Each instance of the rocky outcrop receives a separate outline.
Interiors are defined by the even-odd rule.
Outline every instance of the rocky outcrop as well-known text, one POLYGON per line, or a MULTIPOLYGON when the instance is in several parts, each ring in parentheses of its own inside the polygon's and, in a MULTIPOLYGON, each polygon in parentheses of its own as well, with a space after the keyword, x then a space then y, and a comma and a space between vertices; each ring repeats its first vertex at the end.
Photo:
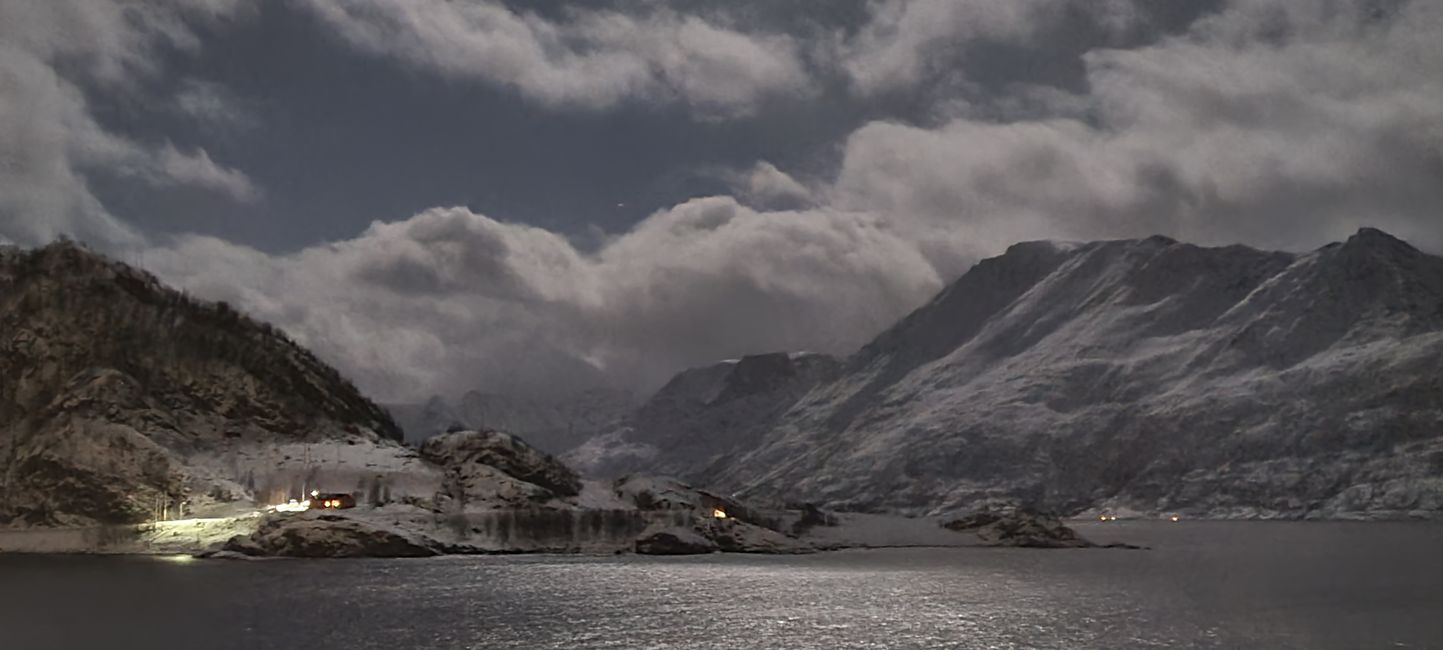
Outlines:
POLYGON ((634 552, 644 555, 690 555, 714 553, 720 550, 717 543, 694 530, 683 528, 672 528, 647 534, 637 539, 634 546, 634 552))
POLYGON ((428 439, 422 446, 420 451, 423 458, 445 468, 451 481, 459 483, 464 491, 478 485, 492 486, 498 474, 540 489, 531 495, 539 499, 574 496, 580 493, 581 481, 575 472, 555 458, 532 447, 519 438, 510 434, 496 431, 463 431, 445 434, 428 439))
POLYGON ((641 475, 629 475, 611 482, 615 495, 628 505, 644 511, 664 510, 692 512, 701 517, 714 518, 718 511, 725 514, 726 519, 737 520, 773 529, 779 528, 779 523, 766 513, 740 501, 710 491, 697 488, 673 478, 641 475))
MULTIPOLYGON (((661 530, 650 530, 637 541, 637 553, 653 553, 643 548, 689 548, 694 552, 787 553, 810 552, 816 549, 812 545, 782 531, 791 529, 795 524, 788 525, 790 517, 764 512, 735 500, 692 487, 675 479, 632 475, 614 481, 612 485, 616 496, 642 512, 667 512, 682 515, 687 525, 670 524, 661 530)), ((681 554, 679 549, 664 554, 681 554)))
POLYGON ((348 439, 381 443, 401 435, 386 413, 361 395, 346 379, 274 328, 254 321, 223 303, 201 302, 161 285, 155 277, 66 242, 35 250, 0 249, 0 437, 0 524, 73 525, 127 523, 170 514, 215 495, 234 495, 248 490, 243 472, 194 471, 193 458, 238 443, 303 443, 348 439))
POLYGON ((719 549, 725 552, 768 554, 785 554, 808 553, 817 550, 809 543, 770 528, 729 517, 725 519, 704 518, 698 527, 702 535, 715 542, 719 549))
POLYGON ((314 558, 397 557, 425 557, 438 555, 441 551, 437 543, 414 533, 388 529, 343 516, 324 515, 273 515, 261 523, 252 535, 235 537, 225 543, 219 551, 252 556, 314 558))
POLYGON ((770 554, 790 554, 815 552, 816 548, 809 543, 770 529, 731 518, 721 519, 699 516, 687 527, 672 526, 659 530, 649 531, 637 539, 634 550, 639 554, 660 555, 698 554, 716 552, 770 554))
POLYGON ((984 545, 1035 548, 1085 548, 1094 546, 1060 521, 1057 517, 1018 507, 1007 508, 983 509, 945 521, 942 526, 950 530, 975 534, 984 545))

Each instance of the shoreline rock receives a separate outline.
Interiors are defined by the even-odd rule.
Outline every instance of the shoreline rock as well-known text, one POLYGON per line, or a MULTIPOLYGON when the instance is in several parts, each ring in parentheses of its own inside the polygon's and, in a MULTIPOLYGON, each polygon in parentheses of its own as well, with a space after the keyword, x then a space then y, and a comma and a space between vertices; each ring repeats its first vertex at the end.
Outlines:
POLYGON ((690 529, 673 528, 644 535, 637 539, 634 545, 634 552, 640 555, 692 555, 716 553, 722 550, 716 542, 690 529))
POLYGON ((433 540, 406 531, 392 530, 343 516, 324 514, 316 516, 273 516, 261 522, 254 534, 230 538, 218 551, 257 557, 344 558, 373 557, 378 558, 429 557, 443 554, 440 545, 433 540))
POLYGON ((1057 517, 1026 508, 1013 506, 983 508, 943 522, 942 527, 955 531, 973 533, 985 546, 1031 548, 1093 548, 1098 546, 1067 526, 1057 517))

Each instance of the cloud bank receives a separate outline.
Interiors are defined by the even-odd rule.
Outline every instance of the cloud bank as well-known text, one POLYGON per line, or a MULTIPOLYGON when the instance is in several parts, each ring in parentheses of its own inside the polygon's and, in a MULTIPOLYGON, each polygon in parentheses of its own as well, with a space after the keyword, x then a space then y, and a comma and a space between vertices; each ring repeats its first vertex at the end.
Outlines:
POLYGON ((341 360, 358 380, 392 400, 463 391, 480 386, 526 392, 578 390, 606 382, 637 389, 655 386, 681 367, 760 350, 846 348, 939 289, 942 280, 907 240, 867 215, 807 211, 760 213, 723 196, 694 200, 656 214, 594 252, 581 253, 566 240, 540 228, 502 222, 459 208, 433 209, 396 223, 377 223, 354 239, 278 257, 211 238, 186 238, 147 255, 147 267, 201 294, 234 302, 256 316, 281 325, 328 358, 341 360))

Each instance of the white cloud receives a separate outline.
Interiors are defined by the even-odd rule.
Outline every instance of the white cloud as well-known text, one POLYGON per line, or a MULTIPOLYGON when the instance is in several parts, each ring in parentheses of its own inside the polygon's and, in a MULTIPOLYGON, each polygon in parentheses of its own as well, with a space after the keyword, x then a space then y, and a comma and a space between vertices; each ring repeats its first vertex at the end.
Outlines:
POLYGON ((812 191, 798 181, 769 162, 759 161, 746 173, 732 173, 726 175, 738 196, 748 205, 755 208, 775 210, 798 209, 811 206, 814 202, 812 191))
POLYGON ((1133 0, 883 0, 870 5, 870 18, 855 35, 839 40, 830 54, 835 58, 857 93, 868 95, 900 89, 913 89, 940 76, 955 75, 956 57, 969 46, 980 42, 1029 44, 1041 33, 1085 12, 1101 27, 1120 34, 1134 27, 1142 20, 1133 0))
POLYGON ((904 214, 935 225, 928 258, 954 272, 970 258, 1019 239, 1139 236, 1160 232, 1191 241, 1299 248, 1342 238, 1361 225, 1377 225, 1436 249, 1443 246, 1438 210, 1443 201, 1443 53, 1443 6, 1425 2, 1403 3, 1395 14, 1372 12, 1373 3, 1299 3, 1235 2, 1227 11, 1199 22, 1190 32, 1135 50, 1096 50, 1086 57, 1091 92, 1086 110, 1068 109, 1087 116, 1013 120, 958 118, 935 130, 881 122, 860 129, 848 140, 841 172, 829 198, 838 206, 882 214, 904 214))
POLYGON ((96 122, 74 76, 114 92, 130 92, 128 82, 157 73, 154 50, 159 45, 192 50, 199 45, 187 22, 220 20, 239 10, 239 3, 229 0, 178 0, 151 2, 113 2, 0 0, 0 191, 0 235, 23 244, 43 243, 63 234, 109 246, 134 246, 142 241, 141 235, 110 213, 91 192, 85 175, 98 172, 138 178, 154 186, 188 185, 217 190, 241 200, 254 200, 259 192, 241 172, 216 164, 203 149, 184 154, 171 146, 139 143, 107 131, 96 122))
POLYGON ((939 288, 942 280, 912 246, 866 215, 816 211, 759 213, 726 198, 698 199, 656 214, 594 252, 581 253, 559 236, 533 227, 499 222, 461 208, 429 210, 398 223, 377 223, 355 239, 276 257, 211 238, 191 237, 147 254, 147 267, 199 294, 232 301, 258 317, 278 324, 340 366, 383 399, 412 398, 484 387, 524 391, 558 391, 608 380, 635 387, 653 387, 680 367, 710 362, 720 355, 803 348, 845 350, 861 342, 939 288))
POLYGON ((149 154, 153 169, 157 172, 151 180, 158 185, 174 184, 201 188, 225 194, 238 201, 249 202, 260 200, 262 193, 243 172, 216 164, 204 149, 198 149, 189 154, 181 152, 169 143, 149 154))
POLYGON ((530 13, 516 13, 499 2, 428 0, 395 3, 388 0, 306 0, 306 5, 348 43, 364 51, 395 58, 419 68, 508 87, 545 106, 602 110, 626 101, 683 102, 702 118, 727 118, 751 114, 769 99, 809 94, 812 85, 791 38, 775 34, 748 34, 658 7, 640 15, 598 10, 570 10, 567 21, 555 22, 530 13))
POLYGON ((258 126, 258 120, 247 103, 221 84, 197 79, 185 79, 174 97, 175 108, 178 112, 203 125, 226 129, 247 130, 258 126))
POLYGON ((0 191, 0 235, 23 245, 46 242, 62 234, 115 243, 134 243, 140 238, 132 229, 110 216, 86 188, 84 178, 75 170, 73 148, 80 134, 94 132, 93 122, 85 111, 83 100, 75 89, 59 80, 48 66, 9 45, 0 43, 0 191))
POLYGON ((1034 28, 1034 15, 1039 8, 1048 5, 1047 0, 987 0, 976 2, 957 2, 949 0, 892 1, 873 4, 871 19, 856 36, 842 46, 841 61, 856 88, 865 94, 900 87, 912 87, 928 73, 929 62, 941 62, 944 48, 956 48, 976 39, 1020 40, 1030 35, 1034 28))

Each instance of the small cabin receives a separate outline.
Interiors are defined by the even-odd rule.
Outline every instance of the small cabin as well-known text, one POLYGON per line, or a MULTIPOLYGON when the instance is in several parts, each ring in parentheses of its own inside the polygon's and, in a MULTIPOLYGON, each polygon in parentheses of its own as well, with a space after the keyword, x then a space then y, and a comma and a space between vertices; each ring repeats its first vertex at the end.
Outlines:
POLYGON ((315 493, 310 500, 310 505, 312 509, 347 509, 356 507, 357 503, 353 494, 347 493, 315 493))
POLYGON ((756 517, 739 503, 702 490, 697 490, 700 497, 699 510, 705 516, 717 519, 726 519, 733 518, 755 523, 756 517))

